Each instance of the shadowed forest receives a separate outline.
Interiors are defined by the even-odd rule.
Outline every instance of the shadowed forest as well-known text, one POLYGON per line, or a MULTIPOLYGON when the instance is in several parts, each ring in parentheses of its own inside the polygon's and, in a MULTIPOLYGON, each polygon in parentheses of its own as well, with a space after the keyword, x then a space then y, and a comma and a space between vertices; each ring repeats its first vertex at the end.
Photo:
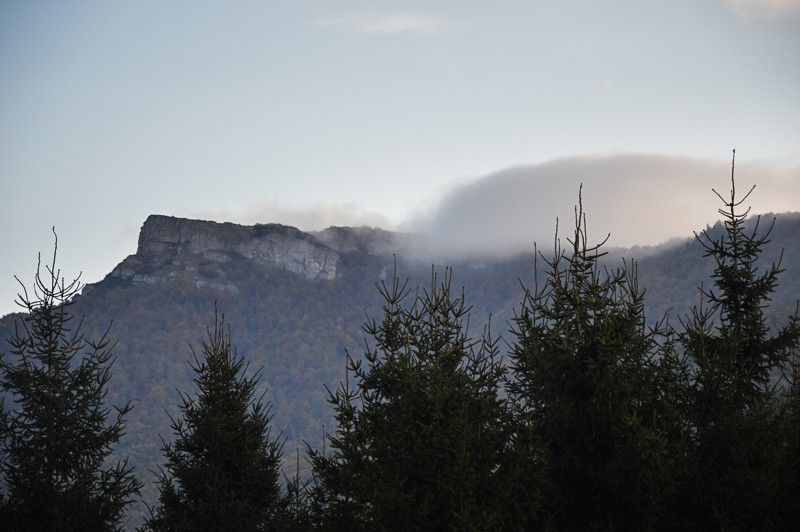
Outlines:
POLYGON ((34 283, 19 295, 24 312, 4 319, 0 382, 3 401, 0 413, 0 529, 9 530, 642 530, 794 530, 800 518, 800 330, 796 283, 780 284, 784 252, 769 245, 781 228, 772 218, 748 216, 748 193, 737 191, 732 172, 729 191, 718 195, 722 220, 670 255, 675 262, 652 270, 593 239, 579 194, 573 221, 561 221, 551 250, 538 246, 534 256, 515 259, 530 274, 515 276, 492 262, 464 269, 419 267, 395 258, 389 269, 376 258, 352 254, 348 284, 308 283, 285 271, 240 283, 240 294, 207 294, 179 284, 158 293, 146 288, 100 287, 80 296, 81 282, 64 280, 53 258, 40 261, 34 283), (702 259, 702 268, 689 267, 686 255, 702 259), (264 291, 265 278, 285 289, 264 291), (132 313, 152 318, 126 323, 132 313), (687 301, 681 283, 695 287, 687 301), (115 383, 121 366, 127 382, 115 383), (268 362, 281 359, 280 373, 268 362))

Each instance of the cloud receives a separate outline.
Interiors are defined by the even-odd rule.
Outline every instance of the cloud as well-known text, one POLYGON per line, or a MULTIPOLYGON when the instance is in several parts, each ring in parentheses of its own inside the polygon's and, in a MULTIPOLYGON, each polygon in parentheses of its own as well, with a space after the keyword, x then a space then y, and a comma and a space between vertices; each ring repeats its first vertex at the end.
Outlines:
POLYGON ((317 25, 343 27, 359 33, 381 35, 408 33, 424 36, 442 34, 445 30, 445 25, 440 21, 432 17, 410 14, 387 14, 383 15, 365 15, 323 20, 318 22, 317 25))
POLYGON ((743 20, 752 20, 778 18, 800 18, 800 0, 722 0, 726 5, 733 10, 737 17, 743 20))
POLYGON ((249 225, 261 223, 279 223, 295 227, 305 231, 321 230, 333 226, 366 226, 390 229, 395 226, 389 218, 379 213, 366 211, 354 203, 317 203, 309 205, 286 205, 276 198, 264 198, 250 205, 241 212, 194 212, 182 214, 190 218, 203 219, 225 222, 231 222, 249 225))
MULTIPOLYGON (((730 162, 641 154, 570 157, 541 164, 510 168, 453 188, 431 212, 418 214, 407 229, 426 233, 432 247, 442 255, 478 252, 498 254, 530 250, 535 242, 544 250, 552 246, 557 218, 560 237, 570 236, 574 226, 574 210, 582 184, 583 207, 587 216, 589 240, 599 243, 610 233, 609 246, 655 245, 676 237, 687 237, 719 219, 717 210, 721 205, 712 188, 727 196, 730 188, 730 162)), ((782 212, 800 209, 800 169, 787 170, 760 163, 743 161, 736 164, 736 181, 739 198, 755 183, 757 187, 748 201, 753 213, 782 212)))

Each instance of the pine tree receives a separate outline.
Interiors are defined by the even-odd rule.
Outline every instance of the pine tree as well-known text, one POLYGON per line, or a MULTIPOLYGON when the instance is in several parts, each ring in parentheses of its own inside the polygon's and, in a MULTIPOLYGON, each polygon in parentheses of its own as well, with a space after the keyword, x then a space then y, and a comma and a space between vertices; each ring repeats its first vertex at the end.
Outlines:
POLYGON ((124 418, 131 409, 130 403, 112 410, 105 406, 108 385, 111 375, 113 341, 108 337, 110 326, 99 340, 92 341, 84 337, 81 321, 75 323, 70 307, 82 287, 79 278, 67 283, 56 266, 57 238, 52 263, 42 272, 40 258, 31 295, 23 284, 18 303, 27 313, 16 324, 15 335, 8 339, 11 356, 0 354, 0 391, 11 404, 0 403, 0 480, 3 496, 0 506, 0 530, 122 530, 125 524, 124 509, 138 496, 141 485, 126 460, 116 462, 110 457, 124 432, 124 418))
POLYGON ((656 526, 674 489, 673 470, 677 467, 680 450, 678 417, 669 399, 674 361, 661 323, 648 328, 645 322, 643 292, 639 290, 634 263, 612 271, 600 267, 603 243, 589 247, 582 202, 576 207, 574 235, 565 250, 557 239, 552 260, 541 254, 535 260, 544 260, 547 267, 543 283, 527 291, 513 327, 515 340, 511 347, 511 376, 507 388, 516 408, 519 451, 514 453, 521 470, 545 471, 543 525, 560 530, 589 530, 594 529, 647 530, 656 526))
POLYGON ((696 236, 704 251, 715 263, 712 290, 701 287, 702 301, 683 321, 680 344, 688 359, 692 408, 687 412, 692 429, 692 447, 696 470, 689 479, 686 493, 691 495, 685 506, 690 510, 689 521, 701 529, 722 528, 762 529, 775 527, 778 479, 784 466, 784 444, 779 405, 780 375, 789 370, 790 361, 800 346, 800 325, 795 314, 785 326, 771 332, 765 312, 782 270, 780 261, 766 266, 758 262, 769 239, 772 225, 762 231, 758 216, 751 225, 747 221, 749 210, 739 211, 755 186, 741 200, 737 198, 734 175, 735 158, 732 164, 730 197, 724 198, 714 190, 725 206, 718 211, 723 217, 723 233, 718 236, 707 230, 696 236))
POLYGON ((504 517, 505 487, 501 466, 503 453, 509 436, 505 403, 498 396, 503 370, 497 356, 497 345, 487 332, 479 343, 469 338, 465 301, 451 292, 451 273, 448 269, 440 286, 434 273, 430 289, 419 291, 407 303, 411 291, 394 276, 391 284, 377 285, 385 303, 382 321, 369 320, 364 327, 370 338, 363 362, 348 356, 348 377, 330 397, 338 425, 335 434, 328 435, 329 451, 309 451, 316 481, 312 493, 322 530, 390 530, 501 529, 504 517))
POLYGON ((279 483, 282 449, 282 444, 271 438, 271 406, 261 397, 255 398, 260 372, 251 377, 245 377, 248 366, 231 345, 230 331, 225 332, 224 319, 215 318, 215 323, 203 345, 202 360, 195 356, 191 367, 197 376, 194 380, 198 393, 196 397, 181 393, 181 418, 171 420, 175 438, 173 443, 164 443, 162 450, 166 458, 165 470, 160 471, 160 505, 145 526, 154 530, 228 530, 251 531, 278 528, 285 517, 285 502, 281 496, 279 483))

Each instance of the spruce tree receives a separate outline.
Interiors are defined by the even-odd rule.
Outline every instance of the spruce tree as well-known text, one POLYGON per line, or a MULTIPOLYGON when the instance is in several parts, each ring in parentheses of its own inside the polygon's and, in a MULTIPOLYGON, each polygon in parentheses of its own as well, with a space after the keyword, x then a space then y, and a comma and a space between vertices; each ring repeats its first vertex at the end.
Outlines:
POLYGON ((726 198, 714 191, 725 206, 718 211, 724 217, 721 235, 707 229, 696 236, 706 255, 714 261, 713 288, 701 288, 702 301, 683 321, 679 343, 688 358, 691 407, 687 412, 692 430, 691 439, 695 470, 687 480, 686 493, 690 495, 684 507, 690 511, 686 521, 700 529, 719 528, 764 529, 779 526, 779 479, 785 466, 785 444, 779 411, 779 392, 782 385, 781 375, 787 371, 800 346, 800 325, 795 314, 786 325, 772 331, 765 313, 772 293, 776 290, 782 263, 763 264, 759 260, 768 241, 772 225, 762 230, 760 217, 748 221, 749 209, 740 209, 755 187, 741 198, 737 198, 733 159, 730 195, 726 198))
POLYGON ((348 377, 330 397, 338 425, 335 433, 328 435, 329 450, 309 451, 316 483, 311 492, 322 530, 436 530, 459 529, 487 530, 503 528, 506 483, 503 478, 502 458, 509 435, 504 402, 498 395, 503 369, 497 354, 497 345, 487 332, 480 342, 469 338, 466 302, 451 291, 451 273, 448 269, 440 285, 433 274, 430 289, 413 293, 394 276, 391 283, 377 285, 385 303, 382 320, 368 320, 364 328, 369 337, 363 363, 347 354, 348 377))
MULTIPOLYGON (((588 244, 585 215, 580 201, 575 212, 575 230, 566 250, 557 238, 553 258, 537 255, 546 265, 544 280, 528 290, 512 327, 515 339, 511 347, 511 374, 507 389, 516 407, 517 435, 513 456, 520 462, 518 469, 545 473, 542 526, 560 530, 645 530, 655 528, 674 489, 673 470, 680 465, 680 431, 677 414, 669 400, 674 360, 661 324, 646 325, 643 292, 638 286, 635 264, 626 264, 613 271, 600 266, 603 242, 593 247, 588 244)), ((536 516, 530 513, 523 528, 530 529, 536 516)))
POLYGON ((199 531, 234 530, 245 531, 266 530, 280 527, 284 517, 285 502, 281 496, 279 483, 282 449, 282 444, 271 437, 271 405, 262 397, 255 397, 261 372, 247 378, 248 366, 231 345, 230 331, 225 332, 224 319, 215 318, 214 327, 208 330, 200 359, 195 355, 191 368, 195 373, 196 397, 181 393, 180 418, 171 420, 175 438, 172 443, 164 443, 162 449, 167 461, 159 475, 160 489, 160 504, 145 526, 153 530, 186 530, 199 531))
POLYGON ((112 409, 106 406, 107 387, 110 380, 114 344, 108 335, 110 328, 96 342, 85 338, 82 329, 82 320, 75 322, 71 307, 82 286, 79 278, 67 283, 56 266, 57 236, 52 263, 42 273, 40 257, 31 294, 24 286, 17 302, 27 312, 16 322, 15 335, 8 339, 10 354, 0 353, 0 392, 4 396, 0 406, 0 530, 18 530, 123 530, 125 523, 124 510, 138 496, 141 484, 126 461, 114 461, 112 454, 124 431, 124 418, 131 409, 130 403, 112 409))

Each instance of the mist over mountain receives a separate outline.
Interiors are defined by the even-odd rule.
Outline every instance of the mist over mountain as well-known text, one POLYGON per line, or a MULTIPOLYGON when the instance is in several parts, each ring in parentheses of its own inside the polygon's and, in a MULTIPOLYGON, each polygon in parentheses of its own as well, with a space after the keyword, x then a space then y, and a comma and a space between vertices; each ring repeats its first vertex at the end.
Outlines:
MULTIPOLYGON (((617 155, 568 157, 541 164, 512 167, 453 187, 435 207, 420 213, 408 227, 427 236, 429 248, 440 257, 470 255, 508 255, 530 250, 535 240, 541 246, 552 242, 554 224, 558 218, 562 229, 571 227, 574 219, 574 206, 582 189, 584 209, 589 221, 590 238, 600 241, 610 234, 609 246, 659 245, 671 239, 685 235, 714 221, 717 202, 711 188, 728 198, 730 185, 730 163, 682 157, 645 154, 615 154, 617 155)), ((800 197, 800 168, 786 169, 754 162, 737 164, 738 187, 741 192, 758 183, 757 191, 748 200, 753 213, 796 211, 800 197)))
MULTIPOLYGON (((599 241, 611 233, 610 246, 656 245, 714 223, 718 204, 711 188, 725 194, 730 185, 730 162, 647 154, 621 154, 566 157, 539 164, 520 165, 492 173, 473 175, 442 189, 437 185, 418 191, 411 205, 400 199, 383 214, 373 211, 383 207, 342 202, 333 197, 328 201, 297 202, 256 194, 245 204, 235 209, 221 205, 217 211, 197 203, 189 207, 172 204, 156 208, 157 212, 185 218, 254 225, 269 221, 313 233, 331 226, 376 227, 415 235, 413 254, 426 261, 442 263, 463 257, 504 257, 532 250, 533 243, 550 247, 557 217, 563 230, 571 224, 581 185, 591 238, 599 241)), ((14 299, 19 290, 14 274, 24 281, 38 251, 48 253, 53 222, 62 242, 61 263, 65 272, 83 272, 82 281, 93 283, 99 281, 135 248, 139 228, 148 210, 128 216, 123 223, 107 219, 101 224, 81 218, 48 217, 32 219, 24 235, 12 222, 3 234, 5 249, 13 250, 4 261, 0 278, 0 315, 15 311, 14 299)), ((753 213, 797 211, 800 194, 800 168, 777 161, 762 162, 747 160, 736 165, 740 192, 757 182, 758 188, 748 201, 753 213)))
MULTIPOLYGON (((391 277, 393 271, 413 289, 430 286, 433 270, 441 277, 446 266, 453 267, 453 286, 464 288, 467 305, 471 305, 470 332, 478 337, 490 318, 493 332, 504 336, 523 296, 523 286, 534 286, 533 250, 501 255, 458 253, 432 267, 431 250, 419 251, 420 236, 371 228, 334 227, 309 233, 281 224, 238 225, 153 215, 142 224, 136 253, 126 258, 101 281, 87 286, 72 308, 76 316, 85 316, 86 337, 97 338, 112 320, 111 336, 118 340, 109 397, 113 405, 135 400, 119 453, 128 455, 146 484, 145 499, 153 502, 156 491, 151 473, 161 462, 159 435, 171 440, 167 412, 176 413, 179 399, 176 389, 193 393, 188 362, 192 356, 190 346, 198 352, 217 307, 231 327, 233 344, 254 370, 263 366, 262 386, 273 405, 273 427, 285 436, 287 468, 293 467, 295 450, 322 445, 324 428, 332 426, 326 386, 332 389, 344 378, 346 350, 358 357, 364 350, 363 322, 379 315, 382 302, 374 285, 391 277)), ((623 259, 637 259, 640 285, 646 288, 647 320, 656 321, 667 312, 675 320, 697 299, 699 284, 709 285, 712 268, 695 239, 688 235, 660 246, 611 249, 605 261, 611 267, 621 266, 623 259)), ((775 315, 783 317, 792 311, 800 295, 800 213, 778 215, 765 261, 778 259, 782 247, 785 271, 771 308, 775 315)), ((0 318, 0 337, 11 336, 17 314, 0 318)), ((479 199, 479 187, 453 198, 451 205, 479 199)), ((545 257, 552 252, 553 224, 549 224, 549 237, 537 247, 545 257)), ((526 170, 517 170, 496 176, 499 181, 525 179, 526 170)), ((560 225, 561 242, 572 233, 569 218, 560 225)), ((457 220, 456 211, 439 219, 457 220)), ((770 223, 773 216, 766 216, 761 223, 770 223)))

